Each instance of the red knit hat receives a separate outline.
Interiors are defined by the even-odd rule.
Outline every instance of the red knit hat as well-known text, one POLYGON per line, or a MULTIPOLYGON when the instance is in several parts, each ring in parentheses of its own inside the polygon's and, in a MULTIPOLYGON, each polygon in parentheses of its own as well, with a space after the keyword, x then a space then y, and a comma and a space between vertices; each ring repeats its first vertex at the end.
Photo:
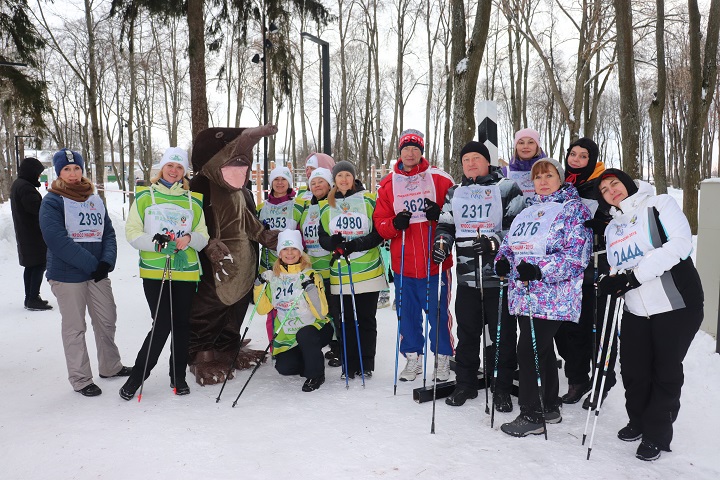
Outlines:
POLYGON ((408 129, 401 132, 398 147, 398 151, 401 151, 404 147, 409 146, 415 146, 419 148, 422 154, 424 154, 424 135, 420 131, 412 129, 408 129))

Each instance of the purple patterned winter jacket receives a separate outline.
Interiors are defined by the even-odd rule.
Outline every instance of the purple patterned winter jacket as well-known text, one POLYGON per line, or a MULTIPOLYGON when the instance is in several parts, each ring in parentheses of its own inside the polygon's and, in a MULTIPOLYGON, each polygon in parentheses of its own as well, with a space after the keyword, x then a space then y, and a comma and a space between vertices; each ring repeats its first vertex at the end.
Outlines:
POLYGON ((517 279, 516 267, 519 262, 508 244, 513 232, 512 227, 503 241, 495 260, 506 257, 510 263, 508 302, 510 315, 527 316, 531 313, 534 318, 564 321, 579 322, 581 308, 583 275, 590 259, 592 248, 592 231, 584 226, 584 222, 592 217, 589 210, 581 201, 577 191, 571 184, 565 183, 555 193, 546 196, 534 195, 531 204, 554 202, 563 203, 563 209, 551 225, 547 242, 546 255, 523 257, 527 263, 538 265, 542 273, 542 280, 529 282, 530 296, 526 286, 517 279))

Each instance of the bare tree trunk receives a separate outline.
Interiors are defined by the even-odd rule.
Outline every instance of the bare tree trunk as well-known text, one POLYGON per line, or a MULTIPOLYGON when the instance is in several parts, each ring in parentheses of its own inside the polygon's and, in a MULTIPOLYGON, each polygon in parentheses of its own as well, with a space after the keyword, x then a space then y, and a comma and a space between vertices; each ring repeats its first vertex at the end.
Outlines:
MULTIPOLYGON (((451 0, 452 41, 451 60, 454 87, 452 156, 456 157, 464 145, 475 136, 475 114, 474 109, 478 76, 489 31, 489 26, 492 0, 479 0, 472 33, 466 49, 466 36, 464 2, 457 0, 451 0)), ((450 162, 450 174, 455 178, 460 178, 462 173, 460 162, 450 162)))
POLYGON ((102 133, 100 126, 98 114, 98 79, 95 47, 96 43, 95 36, 95 27, 91 9, 90 0, 84 0, 85 12, 85 20, 88 38, 88 50, 89 54, 88 63, 88 73, 89 77, 88 94, 89 109, 91 124, 92 137, 95 172, 96 176, 95 181, 98 188, 98 195, 105 201, 104 182, 105 166, 104 157, 102 133))
POLYGON ((712 0, 709 10, 705 47, 701 50, 702 34, 700 30, 701 20, 697 0, 688 0, 689 17, 690 79, 691 94, 688 112, 687 140, 683 203, 683 210, 688 219, 693 234, 697 234, 698 218, 698 193, 699 189, 702 148, 702 136, 717 81, 717 67, 718 39, 720 31, 720 0, 712 0))
POLYGON ((635 80, 632 10, 630 0, 613 0, 616 12, 618 63, 618 71, 620 98, 620 121, 622 140, 622 160, 623 170, 633 178, 639 178, 639 116, 635 80))
POLYGON ((667 85, 667 79, 665 63, 665 27, 664 0, 656 0, 656 8, 657 12, 655 38, 657 53, 657 90, 648 110, 651 127, 651 131, 653 146, 654 168, 654 180, 657 194, 667 194, 667 184, 665 164, 665 139, 663 133, 663 122, 667 85))
POLYGON ((192 137, 195 138, 198 133, 208 128, 209 123, 206 84, 205 41, 205 24, 203 8, 203 0, 187 0, 187 16, 189 39, 188 49, 190 81, 192 137))

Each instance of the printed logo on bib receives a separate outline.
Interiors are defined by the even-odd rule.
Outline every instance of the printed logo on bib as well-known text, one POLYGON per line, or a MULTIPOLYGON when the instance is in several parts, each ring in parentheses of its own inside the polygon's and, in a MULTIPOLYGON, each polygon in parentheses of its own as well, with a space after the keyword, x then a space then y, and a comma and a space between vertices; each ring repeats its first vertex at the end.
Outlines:
POLYGON ((64 198, 65 225, 69 235, 75 242, 101 242, 104 230, 104 226, 105 206, 97 195, 92 195, 84 202, 79 202, 64 198))

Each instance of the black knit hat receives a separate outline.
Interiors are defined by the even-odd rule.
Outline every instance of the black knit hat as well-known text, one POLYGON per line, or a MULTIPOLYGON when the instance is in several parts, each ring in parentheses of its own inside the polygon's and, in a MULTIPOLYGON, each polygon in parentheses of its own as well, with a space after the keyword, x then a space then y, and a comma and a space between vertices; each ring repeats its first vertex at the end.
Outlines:
POLYGON ((338 173, 345 171, 351 173, 354 179, 357 177, 355 168, 353 164, 347 161, 340 161, 333 166, 332 171, 332 176, 334 180, 338 173))
POLYGON ((486 161, 490 164, 491 160, 490 154, 488 149, 483 143, 475 141, 470 141, 464 146, 460 152, 460 158, 461 162, 465 154, 469 153, 474 152, 478 153, 484 157, 486 161))
POLYGON ((608 178, 615 177, 622 182, 628 192, 628 196, 631 196, 638 192, 638 187, 630 176, 622 170, 613 168, 604 170, 602 174, 599 176, 595 185, 596 197, 601 206, 606 210, 611 206, 605 201, 600 191, 600 185, 603 180, 608 178))
POLYGON ((578 185, 586 182, 593 173, 596 167, 598 159, 599 151, 598 145, 591 139, 583 137, 570 144, 566 152, 565 160, 566 172, 566 179, 572 183, 578 185), (568 158, 572 149, 577 146, 587 150, 589 159, 587 165, 581 168, 572 168, 568 163, 568 158))

